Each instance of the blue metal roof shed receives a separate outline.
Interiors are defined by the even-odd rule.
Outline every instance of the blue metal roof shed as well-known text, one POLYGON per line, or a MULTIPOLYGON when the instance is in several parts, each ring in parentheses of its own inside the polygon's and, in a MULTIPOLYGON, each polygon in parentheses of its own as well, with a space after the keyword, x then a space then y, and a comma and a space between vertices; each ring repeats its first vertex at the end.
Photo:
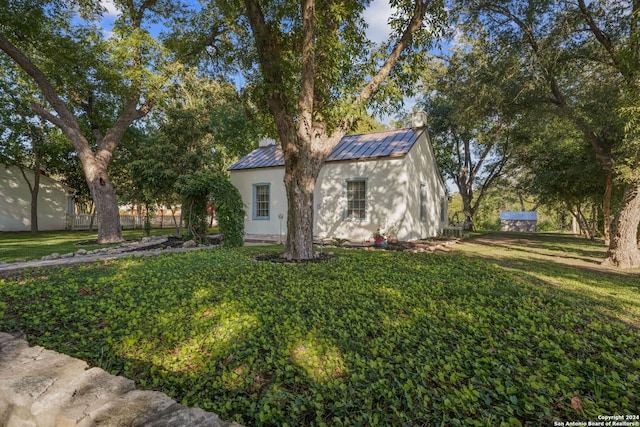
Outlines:
POLYGON ((500 220, 523 221, 537 221, 537 211, 506 211, 500 213, 500 220))

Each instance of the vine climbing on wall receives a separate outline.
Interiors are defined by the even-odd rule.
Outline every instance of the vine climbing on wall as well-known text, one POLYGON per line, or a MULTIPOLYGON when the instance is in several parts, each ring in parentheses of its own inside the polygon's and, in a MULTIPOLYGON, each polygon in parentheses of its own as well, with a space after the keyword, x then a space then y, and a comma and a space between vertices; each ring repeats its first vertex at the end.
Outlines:
POLYGON ((180 194, 183 200, 183 204, 185 224, 185 238, 202 242, 207 232, 207 203, 212 202, 217 217, 220 233, 224 235, 223 243, 224 247, 235 247, 242 246, 244 237, 244 223, 245 211, 240 194, 227 178, 204 171, 198 171, 182 176, 178 184, 180 194))

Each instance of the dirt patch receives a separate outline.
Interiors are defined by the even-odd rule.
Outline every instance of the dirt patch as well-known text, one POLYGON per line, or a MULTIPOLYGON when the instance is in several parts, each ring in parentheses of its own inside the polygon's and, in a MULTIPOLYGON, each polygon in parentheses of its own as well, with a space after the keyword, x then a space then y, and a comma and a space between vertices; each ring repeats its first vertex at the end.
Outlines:
POLYGON ((462 239, 457 238, 450 238, 446 239, 430 239, 410 241, 406 242, 394 241, 388 243, 387 250, 417 252, 444 252, 448 253, 450 251, 449 247, 462 239))
POLYGON ((268 262, 279 263, 294 264, 317 263, 325 262, 334 257, 333 253, 324 252, 322 253, 316 253, 316 255, 313 259, 299 260, 289 260, 281 255, 277 254, 268 254, 256 256, 253 261, 260 262, 268 262))

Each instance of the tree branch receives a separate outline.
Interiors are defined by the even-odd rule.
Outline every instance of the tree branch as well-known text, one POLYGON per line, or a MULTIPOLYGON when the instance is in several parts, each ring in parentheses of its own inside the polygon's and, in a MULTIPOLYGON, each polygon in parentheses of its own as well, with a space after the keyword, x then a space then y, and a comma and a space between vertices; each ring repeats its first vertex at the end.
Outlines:
POLYGON ((599 43, 607 52, 616 65, 617 67, 618 65, 617 55, 615 47, 612 43, 610 37, 603 33, 595 21, 591 13, 588 9, 584 1, 585 0, 578 0, 578 4, 580 11, 584 18, 591 32, 599 43))
MULTIPOLYGON (((403 50, 408 47, 414 34, 422 27, 428 4, 431 0, 415 0, 413 14, 408 24, 400 38, 374 77, 367 82, 352 104, 354 109, 362 105, 373 95, 380 85, 389 75, 394 66, 398 61, 403 50)), ((331 144, 335 145, 346 133, 353 123, 353 117, 349 114, 340 124, 333 133, 330 138, 331 144)))
POLYGON ((315 70, 315 55, 314 50, 315 28, 315 0, 302 0, 303 39, 302 42, 302 65, 301 88, 300 94, 296 104, 299 121, 299 126, 298 135, 303 136, 308 135, 313 141, 314 137, 312 134, 313 129, 314 90, 315 70))
POLYGON ((31 107, 34 112, 46 120, 50 122, 61 129, 63 128, 64 124, 61 119, 57 116, 53 115, 53 114, 42 107, 32 102, 31 107))
POLYGON ((399 40, 394 47, 382 66, 377 73, 364 87, 353 104, 360 105, 371 97, 383 80, 385 80, 398 60, 403 50, 409 45, 414 33, 422 27, 427 8, 429 2, 424 0, 416 0, 414 3, 414 9, 412 17, 399 40))
MULTIPOLYGON (((0 34, 0 48, 16 62, 34 81, 42 91, 45 98, 51 105, 58 115, 57 120, 52 122, 61 128, 66 134, 71 133, 77 133, 81 134, 80 129, 74 116, 68 109, 55 90, 43 72, 28 58, 6 38, 0 34)), ((47 110, 41 109, 35 110, 38 114, 47 110)), ((49 113, 47 117, 43 116, 48 120, 53 116, 49 113)))
POLYGON ((299 150, 295 143, 297 139, 293 117, 287 109, 290 103, 285 92, 280 63, 280 47, 277 38, 268 27, 262 9, 256 0, 244 0, 245 8, 253 34, 264 81, 268 88, 265 93, 269 107, 274 118, 280 141, 283 145, 283 151, 287 156, 296 157, 299 150))

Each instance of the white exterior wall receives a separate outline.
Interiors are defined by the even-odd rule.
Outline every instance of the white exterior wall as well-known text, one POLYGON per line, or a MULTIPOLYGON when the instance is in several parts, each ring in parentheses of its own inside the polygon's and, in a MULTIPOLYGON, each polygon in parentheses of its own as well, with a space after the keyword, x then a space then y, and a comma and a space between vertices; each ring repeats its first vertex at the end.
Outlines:
POLYGON ((315 209, 314 235, 329 238, 338 237, 357 241, 370 239, 373 232, 379 228, 385 231, 391 229, 395 230, 394 238, 403 241, 413 240, 436 236, 445 224, 440 222, 441 198, 446 197, 444 185, 435 167, 434 156, 430 146, 425 137, 421 137, 404 158, 363 161, 359 162, 334 162, 325 164, 320 174, 314 195, 315 209), (367 197, 366 218, 362 220, 344 219, 344 212, 347 206, 346 183, 350 179, 367 179, 367 197), (422 183, 426 184, 427 202, 427 221, 420 221, 420 192, 422 183))
POLYGON ((279 235, 286 236, 287 212, 287 199, 283 181, 284 175, 284 167, 278 167, 274 168, 265 168, 241 170, 232 170, 230 176, 231 183, 239 190, 246 210, 245 223, 245 234, 250 235, 279 235), (254 219, 253 192, 254 184, 270 184, 270 216, 268 220, 264 219, 254 219), (284 218, 279 218, 280 213, 284 218))
POLYGON ((393 159, 352 162, 332 162, 324 165, 319 176, 314 197, 315 208, 314 235, 329 238, 346 238, 352 241, 360 241, 369 239, 374 231, 380 228, 385 231, 392 227, 397 230, 396 238, 406 241, 403 223, 403 217, 407 209, 406 195, 409 178, 406 171, 405 159, 393 159), (351 179, 366 179, 367 196, 366 211, 366 218, 361 220, 344 219, 347 206, 346 181, 351 179))
MULTIPOLYGON (((29 231, 31 226, 30 214, 31 194, 27 184, 18 167, 0 164, 0 231, 29 231)), ((38 228, 43 231, 52 230, 64 230, 68 205, 68 188, 61 184, 45 176, 41 176, 38 197, 38 228)), ((34 176, 34 171, 26 170, 26 174, 32 184, 34 176)))
POLYGON ((412 177, 409 181, 408 193, 408 209, 405 219, 407 240, 412 240, 429 237, 433 237, 439 234, 444 226, 448 226, 448 202, 446 192, 446 188, 437 168, 434 153, 431 144, 427 139, 425 131, 424 137, 420 138, 406 157, 408 174, 412 177), (421 184, 426 184, 426 200, 427 210, 426 221, 421 221, 420 214, 420 200, 421 184), (445 210, 444 215, 445 221, 441 221, 443 204, 445 210))

